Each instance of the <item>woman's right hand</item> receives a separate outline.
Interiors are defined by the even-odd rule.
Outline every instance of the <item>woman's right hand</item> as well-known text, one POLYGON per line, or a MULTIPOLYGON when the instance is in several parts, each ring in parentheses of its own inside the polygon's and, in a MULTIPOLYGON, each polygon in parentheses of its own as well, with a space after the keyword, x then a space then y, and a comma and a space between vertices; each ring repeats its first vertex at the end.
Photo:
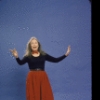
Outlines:
POLYGON ((16 49, 14 48, 15 49, 10 49, 10 51, 15 58, 18 58, 18 53, 16 49))

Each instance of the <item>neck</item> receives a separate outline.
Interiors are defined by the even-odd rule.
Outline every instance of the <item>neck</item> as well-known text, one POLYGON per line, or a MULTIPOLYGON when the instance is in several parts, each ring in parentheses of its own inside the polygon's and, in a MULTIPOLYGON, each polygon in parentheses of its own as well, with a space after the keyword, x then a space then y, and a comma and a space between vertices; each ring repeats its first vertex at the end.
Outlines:
POLYGON ((36 51, 32 51, 32 54, 38 54, 39 53, 38 50, 34 50, 36 51))

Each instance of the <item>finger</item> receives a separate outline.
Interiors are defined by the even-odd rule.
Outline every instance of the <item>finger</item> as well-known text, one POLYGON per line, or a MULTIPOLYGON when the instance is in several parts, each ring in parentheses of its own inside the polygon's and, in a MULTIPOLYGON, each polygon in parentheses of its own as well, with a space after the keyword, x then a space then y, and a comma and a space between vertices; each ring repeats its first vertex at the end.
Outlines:
POLYGON ((14 51, 17 52, 17 51, 14 47, 14 51))
POLYGON ((13 52, 12 48, 11 50, 10 48, 10 52, 13 52))
POLYGON ((12 50, 15 51, 15 49, 12 50))
POLYGON ((67 47, 70 48, 70 45, 67 47))
POLYGON ((70 49, 69 45, 67 50, 69 51, 70 49))
POLYGON ((71 48, 69 45, 68 47, 69 51, 71 48))

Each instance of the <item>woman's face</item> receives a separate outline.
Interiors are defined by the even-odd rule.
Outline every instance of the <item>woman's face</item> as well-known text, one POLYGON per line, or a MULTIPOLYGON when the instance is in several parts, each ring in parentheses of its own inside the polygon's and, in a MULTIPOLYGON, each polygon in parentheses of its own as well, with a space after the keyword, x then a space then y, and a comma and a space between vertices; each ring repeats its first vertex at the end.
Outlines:
POLYGON ((37 51, 39 46, 38 41, 35 39, 33 39, 30 43, 30 44, 32 51, 37 51))

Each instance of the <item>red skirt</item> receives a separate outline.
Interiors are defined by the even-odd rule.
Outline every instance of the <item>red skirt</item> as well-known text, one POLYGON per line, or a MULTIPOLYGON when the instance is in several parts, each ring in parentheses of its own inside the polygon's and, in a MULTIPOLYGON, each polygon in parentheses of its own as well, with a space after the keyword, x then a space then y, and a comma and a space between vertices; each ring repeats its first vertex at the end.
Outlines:
POLYGON ((30 71, 28 74, 26 81, 26 100, 54 100, 53 94, 49 80, 47 75, 45 71, 30 71))

